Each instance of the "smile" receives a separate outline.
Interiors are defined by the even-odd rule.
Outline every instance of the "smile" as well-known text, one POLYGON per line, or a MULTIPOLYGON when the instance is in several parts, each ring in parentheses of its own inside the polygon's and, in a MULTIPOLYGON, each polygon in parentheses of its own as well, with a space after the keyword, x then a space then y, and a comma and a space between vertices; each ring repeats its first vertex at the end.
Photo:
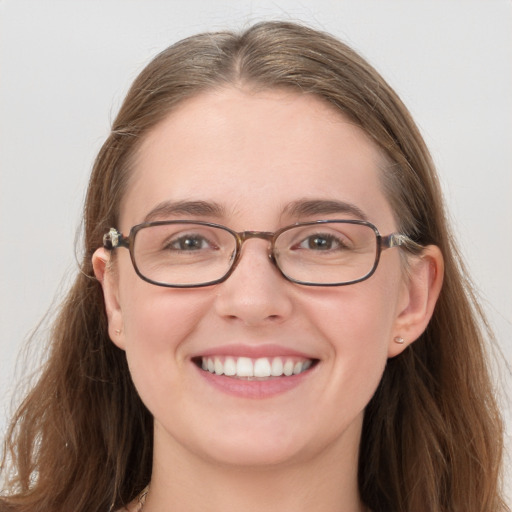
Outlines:
POLYGON ((280 377, 287 377, 300 374, 311 368, 316 360, 293 357, 262 357, 258 358, 221 356, 201 357, 197 363, 203 370, 212 374, 248 380, 255 379, 264 379, 280 377))

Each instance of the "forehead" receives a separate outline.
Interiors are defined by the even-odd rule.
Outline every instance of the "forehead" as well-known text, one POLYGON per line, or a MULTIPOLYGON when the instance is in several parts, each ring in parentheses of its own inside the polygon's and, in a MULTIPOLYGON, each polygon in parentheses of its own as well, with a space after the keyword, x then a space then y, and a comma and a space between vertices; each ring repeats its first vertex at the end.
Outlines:
POLYGON ((287 91, 252 92, 234 87, 201 94, 184 102, 146 136, 137 153, 133 173, 121 209, 122 230, 143 221, 152 209, 163 202, 203 201, 220 205, 224 216, 229 218, 216 220, 244 222, 242 229, 274 229, 268 223, 275 224, 290 203, 305 200, 325 200, 344 201, 358 207, 377 225, 390 222, 391 212, 381 190, 380 177, 383 160, 378 150, 363 131, 322 100, 314 96, 287 91))

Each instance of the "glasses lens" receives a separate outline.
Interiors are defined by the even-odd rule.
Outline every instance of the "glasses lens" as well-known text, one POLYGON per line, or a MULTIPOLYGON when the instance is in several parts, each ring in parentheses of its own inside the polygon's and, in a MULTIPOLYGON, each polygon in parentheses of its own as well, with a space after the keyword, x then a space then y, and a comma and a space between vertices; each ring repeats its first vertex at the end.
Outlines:
POLYGON ((373 228, 364 224, 341 222, 329 222, 309 225, 295 226, 281 233, 275 243, 274 254, 277 263, 282 272, 290 279, 307 284, 344 284, 359 280, 367 276, 374 270, 377 254, 377 237, 373 228))
POLYGON ((228 231, 221 228, 192 223, 169 223, 143 227, 136 233, 133 248, 133 254, 135 265, 140 275, 146 279, 155 283, 174 286, 190 286, 212 282, 222 278, 229 270, 236 247, 236 238, 228 231))

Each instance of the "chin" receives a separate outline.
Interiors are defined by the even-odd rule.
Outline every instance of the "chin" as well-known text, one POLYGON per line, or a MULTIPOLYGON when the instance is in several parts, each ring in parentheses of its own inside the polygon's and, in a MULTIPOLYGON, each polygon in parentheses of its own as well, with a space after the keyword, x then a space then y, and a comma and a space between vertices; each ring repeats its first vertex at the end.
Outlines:
POLYGON ((275 443, 268 443, 254 442, 250 439, 246 438, 243 443, 227 443, 223 446, 213 447, 204 452, 204 457, 218 465, 250 469, 274 466, 286 465, 297 461, 301 459, 302 449, 275 443))

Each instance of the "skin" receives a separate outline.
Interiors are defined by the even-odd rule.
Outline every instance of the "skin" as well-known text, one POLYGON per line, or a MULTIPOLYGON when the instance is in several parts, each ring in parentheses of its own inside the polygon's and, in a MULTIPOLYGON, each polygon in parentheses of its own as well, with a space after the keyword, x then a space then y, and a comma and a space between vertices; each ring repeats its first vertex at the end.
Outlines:
MULTIPOLYGON (((357 461, 363 413, 380 380, 388 358, 396 356, 420 335, 430 319, 442 282, 442 257, 436 247, 427 247, 421 257, 411 258, 406 278, 398 249, 384 251, 375 275, 363 282, 339 288, 307 287, 287 282, 267 258, 267 241, 254 239, 245 243, 239 265, 226 282, 203 288, 179 290, 155 286, 141 280, 135 273, 127 250, 118 250, 115 265, 108 265, 110 253, 100 248, 92 258, 96 274, 103 285, 111 338, 126 354, 135 385, 155 420, 154 470, 145 512, 172 511, 226 510, 315 511, 364 511, 357 491, 357 461), (210 385, 190 359, 207 350, 228 345, 264 349, 270 345, 298 351, 320 361, 295 388, 272 397, 259 399, 229 395, 210 385), (407 340, 402 346, 393 341, 397 335, 407 340)), ((148 135, 139 150, 132 179, 122 205, 119 229, 125 234, 164 201, 203 201, 219 203, 223 210, 215 215, 175 214, 164 219, 189 219, 216 222, 237 230, 273 231, 295 222, 331 218, 355 218, 351 213, 320 213, 298 216, 287 211, 286 205, 299 200, 340 200, 357 206, 384 236, 396 231, 396 221, 378 180, 382 157, 363 132, 316 97, 281 91, 253 92, 237 88, 226 88, 187 100, 148 135)))

